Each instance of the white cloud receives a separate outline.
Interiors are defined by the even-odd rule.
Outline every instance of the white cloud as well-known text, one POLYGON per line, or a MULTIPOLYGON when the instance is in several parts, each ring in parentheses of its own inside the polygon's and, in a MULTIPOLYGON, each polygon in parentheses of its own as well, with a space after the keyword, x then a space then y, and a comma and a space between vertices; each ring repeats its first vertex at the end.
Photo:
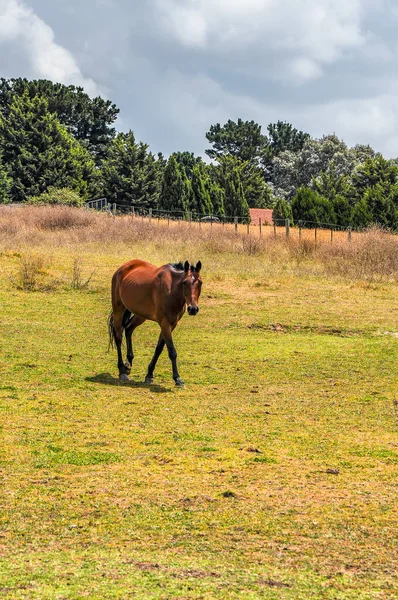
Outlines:
POLYGON ((162 23, 165 34, 171 36, 181 44, 188 47, 200 47, 204 50, 217 55, 240 56, 245 52, 247 62, 267 57, 272 52, 290 58, 291 64, 286 70, 287 79, 293 71, 297 79, 304 81, 319 76, 322 72, 322 65, 332 63, 338 59, 348 50, 362 46, 366 40, 361 28, 361 0, 279 0, 154 0, 155 5, 163 16, 162 23))
POLYGON ((316 136, 334 132, 349 144, 368 143, 388 156, 398 156, 398 87, 395 83, 395 65, 398 59, 398 49, 395 32, 398 25, 398 9, 394 9, 394 0, 243 0, 92 0, 0 0, 0 73, 4 76, 44 77, 81 85, 88 89, 98 81, 120 108, 123 130, 130 128, 155 151, 169 152, 186 149, 202 155, 208 146, 205 135, 211 124, 239 118, 258 121, 265 130, 268 123, 281 119, 316 136), (91 79, 85 79, 81 68, 91 79))
MULTIPOLYGON (((17 48, 20 59, 25 65, 26 75, 32 78, 45 78, 59 83, 81 85, 90 95, 97 95, 99 91, 96 84, 92 79, 84 77, 75 59, 69 51, 56 43, 53 30, 28 7, 19 0, 0 0, 0 57, 0 65, 4 73, 8 70, 7 59, 7 53, 17 48)), ((7 76, 21 76, 21 73, 8 73, 7 76)))

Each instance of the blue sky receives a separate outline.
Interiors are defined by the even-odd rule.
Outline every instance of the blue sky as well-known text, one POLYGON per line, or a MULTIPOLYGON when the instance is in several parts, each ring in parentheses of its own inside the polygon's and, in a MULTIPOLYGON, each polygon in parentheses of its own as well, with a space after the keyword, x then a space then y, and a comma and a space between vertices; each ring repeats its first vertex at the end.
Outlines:
POLYGON ((205 134, 211 124, 239 118, 258 121, 265 130, 269 121, 286 120, 316 137, 333 132, 350 144, 368 143, 389 157, 398 157, 398 43, 396 33, 398 25, 398 4, 389 0, 177 0, 0 0, 0 76, 7 77, 45 78, 64 83, 82 85, 91 95, 100 94, 111 99, 122 110, 118 127, 123 130, 133 129, 138 139, 149 143, 153 152, 186 150, 202 155, 207 146, 205 134))

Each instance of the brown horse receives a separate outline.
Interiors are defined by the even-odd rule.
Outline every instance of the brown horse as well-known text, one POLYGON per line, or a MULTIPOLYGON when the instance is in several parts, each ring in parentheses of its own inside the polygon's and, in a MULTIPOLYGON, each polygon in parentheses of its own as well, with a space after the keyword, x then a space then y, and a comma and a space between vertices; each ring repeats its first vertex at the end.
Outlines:
POLYGON ((172 338, 172 333, 187 308, 188 314, 194 317, 199 311, 198 304, 202 283, 200 275, 201 265, 200 261, 194 266, 188 263, 168 264, 158 267, 139 259, 124 263, 114 274, 112 280, 112 309, 108 321, 110 340, 110 345, 117 344, 119 379, 123 381, 128 379, 134 356, 132 342, 132 332, 147 320, 156 321, 162 330, 145 379, 145 383, 152 384, 154 370, 158 359, 166 344, 169 356, 172 363, 173 377, 177 386, 182 387, 184 384, 179 375, 177 367, 177 353, 172 338), (123 362, 121 347, 123 330, 126 332, 127 360, 123 362))

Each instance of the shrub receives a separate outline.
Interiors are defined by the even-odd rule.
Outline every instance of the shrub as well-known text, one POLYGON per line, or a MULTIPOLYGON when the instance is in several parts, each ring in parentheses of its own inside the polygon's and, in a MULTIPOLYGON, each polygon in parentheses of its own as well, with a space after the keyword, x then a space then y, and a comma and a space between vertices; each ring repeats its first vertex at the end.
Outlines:
POLYGON ((31 197, 26 201, 30 204, 44 204, 55 205, 78 206, 82 206, 84 203, 84 199, 80 197, 78 193, 68 188, 61 188, 49 187, 47 191, 38 196, 31 197))

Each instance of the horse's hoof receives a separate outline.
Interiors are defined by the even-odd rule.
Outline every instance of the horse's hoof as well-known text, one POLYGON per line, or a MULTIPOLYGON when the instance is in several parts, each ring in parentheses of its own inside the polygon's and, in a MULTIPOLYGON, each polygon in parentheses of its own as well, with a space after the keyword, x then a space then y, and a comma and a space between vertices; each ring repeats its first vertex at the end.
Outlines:
POLYGON ((152 377, 145 377, 145 384, 152 385, 154 382, 154 378, 152 377))
POLYGON ((125 373, 119 375, 119 381, 129 381, 129 378, 127 374, 125 373))
POLYGON ((129 375, 131 372, 131 368, 132 368, 131 364, 127 361, 124 363, 124 367, 127 375, 129 375))
POLYGON ((183 388, 184 387, 184 383, 182 379, 181 378, 177 378, 175 381, 176 386, 179 387, 183 388))

